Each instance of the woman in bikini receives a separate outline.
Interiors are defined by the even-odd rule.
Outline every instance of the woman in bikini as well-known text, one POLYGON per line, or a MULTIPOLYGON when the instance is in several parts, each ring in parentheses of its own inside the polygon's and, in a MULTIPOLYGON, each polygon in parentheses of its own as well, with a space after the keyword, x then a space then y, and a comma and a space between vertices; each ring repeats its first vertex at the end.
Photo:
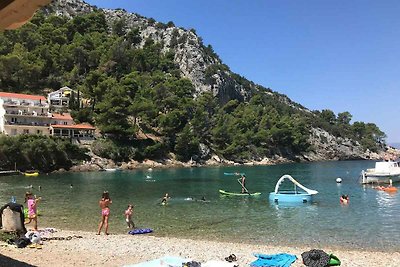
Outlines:
POLYGON ((99 200, 99 205, 101 209, 101 214, 102 218, 98 228, 98 232, 97 235, 100 235, 101 230, 104 224, 105 228, 105 234, 108 235, 108 222, 110 211, 109 205, 112 203, 111 199, 110 199, 108 191, 104 191, 102 195, 102 197, 100 201, 99 200))

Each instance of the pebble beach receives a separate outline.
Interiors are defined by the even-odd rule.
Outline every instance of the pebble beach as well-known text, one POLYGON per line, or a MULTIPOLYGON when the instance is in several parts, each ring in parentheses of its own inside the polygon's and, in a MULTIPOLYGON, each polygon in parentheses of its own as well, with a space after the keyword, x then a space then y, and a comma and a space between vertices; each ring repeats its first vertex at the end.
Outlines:
POLYGON ((302 262, 301 253, 313 249, 322 249, 328 254, 332 253, 337 256, 345 267, 375 267, 380 266, 391 267, 400 266, 400 252, 366 251, 362 250, 340 249, 312 247, 292 247, 276 246, 272 244, 248 244, 239 242, 221 242, 202 240, 179 239, 172 237, 157 237, 150 234, 146 235, 111 234, 107 236, 103 234, 97 235, 93 232, 87 232, 58 230, 57 232, 43 235, 49 238, 54 237, 73 237, 69 240, 56 240, 44 241, 40 249, 34 248, 17 248, 2 242, 0 248, 0 266, 121 266, 134 264, 167 256, 176 256, 202 262, 213 260, 222 260, 231 254, 236 254, 239 266, 249 266, 252 261, 256 260, 252 253, 262 253, 266 254, 287 253, 296 255, 297 259, 291 266, 304 266, 302 262))

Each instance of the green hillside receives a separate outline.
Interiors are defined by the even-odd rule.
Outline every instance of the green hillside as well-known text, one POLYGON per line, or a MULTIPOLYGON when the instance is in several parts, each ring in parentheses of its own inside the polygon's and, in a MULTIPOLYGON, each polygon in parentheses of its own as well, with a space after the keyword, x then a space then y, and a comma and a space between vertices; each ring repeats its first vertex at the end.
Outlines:
MULTIPOLYGON (((156 43, 152 39, 142 40, 140 28, 127 28, 123 20, 113 22, 110 28, 103 13, 99 11, 85 15, 76 16, 72 19, 51 15, 38 14, 28 24, 17 30, 0 33, 0 91, 41 94, 67 86, 79 91, 81 98, 90 99, 90 106, 71 105, 73 118, 78 122, 89 122, 98 127, 103 136, 94 143, 92 149, 98 155, 120 161, 132 159, 142 160, 146 158, 155 159, 165 158, 171 151, 179 160, 186 161, 190 159, 205 160, 213 153, 236 162, 252 161, 276 155, 291 159, 304 152, 313 149, 309 142, 311 127, 319 127, 334 135, 360 142, 364 148, 373 151, 379 150, 384 142, 385 134, 373 123, 351 122, 352 115, 346 111, 336 115, 331 110, 309 111, 296 103, 282 101, 282 95, 252 83, 239 75, 234 74, 234 79, 249 92, 249 99, 233 99, 222 103, 208 91, 194 97, 195 88, 191 81, 182 76, 179 67, 174 61, 174 47, 163 53, 163 43, 156 43)), ((214 73, 228 67, 222 64, 216 64, 204 70, 210 84, 214 73)), ((211 46, 204 47, 203 52, 216 57, 211 46)), ((175 40, 177 46, 186 40, 179 38, 175 40)), ((161 27, 175 27, 172 23, 161 27)))

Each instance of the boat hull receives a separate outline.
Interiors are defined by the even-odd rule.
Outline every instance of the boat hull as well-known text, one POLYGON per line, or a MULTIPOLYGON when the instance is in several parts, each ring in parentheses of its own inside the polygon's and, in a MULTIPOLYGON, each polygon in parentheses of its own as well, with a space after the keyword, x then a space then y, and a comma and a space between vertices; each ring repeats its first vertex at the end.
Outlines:
POLYGON ((375 163, 375 168, 364 170, 361 171, 360 178, 360 182, 363 184, 379 183, 383 183, 400 182, 400 167, 398 162, 388 161, 380 161, 375 163))
POLYGON ((280 203, 307 203, 312 201, 312 196, 311 194, 303 193, 297 193, 293 191, 288 191, 286 192, 282 192, 278 193, 272 192, 269 195, 269 199, 271 202, 280 203))
POLYGON ((219 190, 219 193, 224 195, 233 196, 257 196, 262 194, 260 192, 250 193, 238 193, 228 192, 223 190, 219 190))
POLYGON ((400 182, 400 174, 394 175, 376 175, 364 173, 364 177, 361 178, 361 183, 363 184, 367 184, 378 183, 376 184, 385 183, 390 183, 390 180, 392 180, 392 182, 400 182))
POLYGON ((371 169, 366 171, 362 171, 360 175, 360 182, 363 184, 367 184, 378 183, 376 184, 385 183, 390 183, 390 179, 393 182, 400 182, 400 168, 396 168, 396 169, 386 172, 378 172, 373 170, 375 169, 371 169))

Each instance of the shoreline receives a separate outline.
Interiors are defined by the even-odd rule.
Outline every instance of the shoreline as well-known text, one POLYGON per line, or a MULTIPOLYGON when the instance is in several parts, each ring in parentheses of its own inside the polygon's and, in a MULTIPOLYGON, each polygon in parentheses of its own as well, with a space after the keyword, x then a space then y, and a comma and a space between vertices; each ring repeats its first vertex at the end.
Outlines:
POLYGON ((297 259, 291 266, 295 267, 304 266, 302 262, 301 253, 313 249, 322 249, 328 254, 332 253, 340 259, 343 266, 366 267, 371 266, 386 266, 391 267, 400 266, 400 252, 391 252, 364 250, 342 249, 328 247, 286 246, 271 244, 248 244, 240 242, 226 242, 206 240, 198 240, 170 237, 159 237, 151 235, 131 235, 125 234, 97 235, 93 232, 58 230, 54 233, 47 233, 42 236, 49 237, 74 237, 70 240, 52 240, 43 242, 42 249, 28 248, 21 249, 6 245, 2 242, 0 248, 0 253, 7 257, 36 266, 120 266, 152 260, 166 256, 174 256, 186 258, 204 263, 210 260, 222 260, 231 254, 237 255, 239 266, 247 266, 256 259, 252 253, 274 254, 285 253, 296 255, 297 259), (83 236, 77 239, 73 236, 83 236))

